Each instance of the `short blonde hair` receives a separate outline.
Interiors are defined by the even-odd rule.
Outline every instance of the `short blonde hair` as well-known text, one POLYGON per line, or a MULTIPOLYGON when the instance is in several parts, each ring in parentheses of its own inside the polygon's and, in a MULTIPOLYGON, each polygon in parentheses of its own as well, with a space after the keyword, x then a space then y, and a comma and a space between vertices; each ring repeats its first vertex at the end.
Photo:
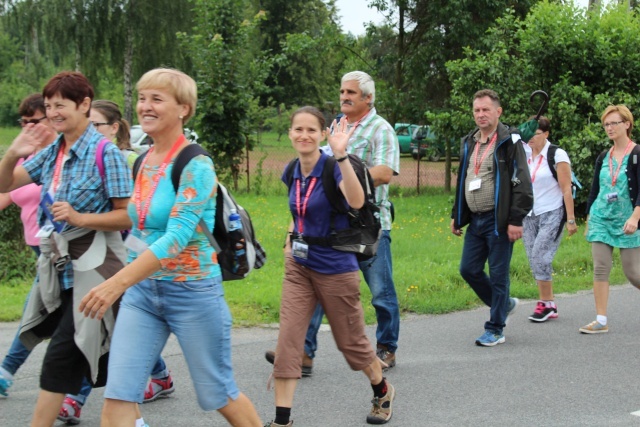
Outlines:
POLYGON ((139 91, 149 89, 161 89, 166 90, 172 94, 179 105, 189 105, 189 112, 183 119, 183 124, 187 123, 189 119, 193 117, 195 113, 197 100, 197 86, 194 80, 186 74, 176 69, 164 68, 157 68, 149 71, 144 74, 137 83, 136 88, 139 91))
POLYGON ((624 122, 628 122, 631 124, 627 130, 627 136, 630 137, 633 129, 634 123, 634 119, 632 114, 628 108, 622 104, 617 105, 609 105, 601 115, 601 120, 603 127, 607 116, 613 113, 618 113, 621 117, 624 122))

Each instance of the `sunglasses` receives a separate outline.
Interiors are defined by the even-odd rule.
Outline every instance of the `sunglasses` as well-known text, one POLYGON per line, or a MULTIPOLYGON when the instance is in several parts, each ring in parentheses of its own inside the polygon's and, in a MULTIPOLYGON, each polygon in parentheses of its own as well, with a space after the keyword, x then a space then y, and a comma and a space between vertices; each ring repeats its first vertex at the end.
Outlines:
POLYGON ((22 127, 24 127, 28 124, 33 124, 35 125, 48 118, 45 116, 42 117, 37 119, 28 119, 30 120, 23 119, 19 119, 17 120, 18 124, 22 127))

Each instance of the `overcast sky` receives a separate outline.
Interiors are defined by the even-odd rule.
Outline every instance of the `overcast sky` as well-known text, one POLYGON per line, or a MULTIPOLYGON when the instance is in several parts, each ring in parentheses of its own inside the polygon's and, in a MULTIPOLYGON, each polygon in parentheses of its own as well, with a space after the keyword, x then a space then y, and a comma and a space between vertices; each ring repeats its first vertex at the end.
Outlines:
MULTIPOLYGON (((375 23, 380 23, 385 18, 374 8, 372 9, 368 7, 368 0, 337 0, 336 4, 339 10, 340 21, 344 32, 350 32, 356 35, 361 35, 365 33, 365 23, 372 21, 375 23)), ((577 0, 577 3, 582 7, 586 7, 588 3, 588 0, 577 0)))

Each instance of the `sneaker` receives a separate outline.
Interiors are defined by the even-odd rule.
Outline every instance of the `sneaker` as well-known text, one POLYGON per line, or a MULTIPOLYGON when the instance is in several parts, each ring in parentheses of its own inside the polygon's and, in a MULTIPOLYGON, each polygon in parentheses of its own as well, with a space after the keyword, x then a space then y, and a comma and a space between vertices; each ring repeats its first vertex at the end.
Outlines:
POLYGON ((0 373, 0 395, 4 396, 8 396, 7 390, 12 386, 13 382, 13 381, 7 378, 0 373))
POLYGON ((491 331, 484 331, 486 332, 475 341, 476 345, 481 346, 488 346, 486 347, 494 346, 498 344, 501 344, 505 342, 505 338, 503 334, 498 334, 491 331))
POLYGON ((264 427, 289 427, 293 425, 293 420, 289 420, 291 421, 288 424, 284 425, 278 424, 273 421, 271 421, 265 424, 264 427))
POLYGON ((586 334, 593 334, 604 333, 608 332, 608 325, 603 325, 601 324, 596 320, 584 326, 579 329, 579 332, 586 334))
POLYGON ((510 317, 516 310, 519 304, 519 299, 517 298, 509 298, 509 307, 507 311, 505 321, 505 325, 507 324, 510 317))
POLYGON ((82 406, 75 400, 67 396, 64 400, 59 412, 57 419, 64 422, 69 425, 76 425, 80 423, 80 418, 82 406))
MULTIPOLYGON (((313 359, 308 356, 307 354, 303 354, 302 369, 302 374, 301 372, 302 377, 311 377, 313 368, 313 359)), ((265 352, 265 358, 269 363, 274 364, 275 356, 275 351, 270 350, 265 352)))
POLYGON ((536 322, 544 322, 549 319, 553 319, 558 317, 557 311, 557 307, 547 307, 544 302, 538 301, 535 309, 533 314, 527 318, 530 320, 536 322))
POLYGON ((151 402, 157 399, 162 396, 165 396, 174 392, 175 388, 172 379, 170 375, 163 379, 151 379, 148 384, 147 390, 145 390, 143 403, 151 402))
POLYGON ((390 352, 386 346, 379 344, 378 343, 376 352, 377 356, 383 364, 386 364, 386 367, 382 369, 386 371, 386 370, 395 366, 396 362, 395 353, 390 352))
POLYGON ((366 420, 367 424, 385 424, 392 418, 392 404, 395 397, 395 388, 391 384, 387 382, 387 392, 385 396, 381 398, 375 397, 371 402, 373 406, 366 420))

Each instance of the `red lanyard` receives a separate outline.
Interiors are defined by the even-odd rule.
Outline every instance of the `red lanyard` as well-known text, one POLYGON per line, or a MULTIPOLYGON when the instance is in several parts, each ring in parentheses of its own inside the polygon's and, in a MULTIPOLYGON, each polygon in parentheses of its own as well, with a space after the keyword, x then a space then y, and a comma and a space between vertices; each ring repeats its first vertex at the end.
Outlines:
POLYGON ((59 186, 60 177, 64 162, 63 160, 64 154, 65 142, 61 141, 60 149, 57 155, 56 160, 53 178, 52 185, 53 193, 56 193, 59 186))
POLYGON ((480 143, 476 143, 475 152, 474 164, 475 168, 475 176, 477 176, 479 172, 481 166, 483 162, 487 156, 493 144, 496 142, 497 138, 497 130, 494 134, 494 135, 490 141, 479 162, 478 161, 478 155, 480 143))
POLYGON ((629 140, 621 160, 618 165, 614 174, 613 169, 613 159, 612 161, 614 148, 613 146, 610 151, 609 164, 610 173, 612 181, 612 187, 615 187, 620 170, 625 156, 627 155, 631 148, 633 143, 631 140, 629 140))
MULTIPOLYGON (((539 160, 537 165, 534 169, 532 174, 531 175, 531 181, 532 183, 536 181, 535 180, 536 174, 541 165, 543 158, 542 154, 539 155, 539 160)), ((529 159, 529 165, 531 161, 531 159, 529 159)))
POLYGON ((301 181, 299 178, 296 182, 296 207, 298 215, 298 233, 302 235, 303 233, 303 219, 306 214, 306 210, 309 198, 315 186, 316 182, 316 178, 311 178, 311 179, 306 191, 303 203, 301 205, 301 181))
POLYGON ((142 231, 149 209, 151 200, 157 188, 160 179, 164 174, 164 172, 171 160, 173 155, 185 140, 185 136, 181 135, 171 148, 157 172, 152 178, 152 186, 146 196, 146 203, 142 204, 141 196, 142 188, 141 175, 147 160, 153 152, 154 147, 152 146, 147 154, 143 159, 139 169, 137 178, 136 176, 134 201, 136 206, 136 211, 138 215, 138 229, 142 231))

